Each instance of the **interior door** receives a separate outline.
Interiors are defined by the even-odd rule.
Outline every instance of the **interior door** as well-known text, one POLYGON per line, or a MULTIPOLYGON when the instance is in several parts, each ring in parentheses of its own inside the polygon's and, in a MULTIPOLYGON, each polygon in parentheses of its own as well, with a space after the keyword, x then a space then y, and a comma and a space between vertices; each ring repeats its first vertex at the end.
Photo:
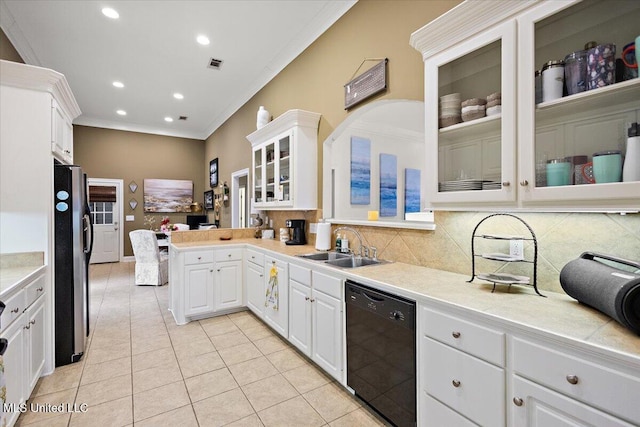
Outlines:
POLYGON ((89 180, 89 204, 93 221, 94 235, 94 240, 93 251, 90 260, 90 264, 101 263, 118 262, 120 257, 119 205, 120 201, 117 198, 117 187, 109 184, 103 184, 89 180))

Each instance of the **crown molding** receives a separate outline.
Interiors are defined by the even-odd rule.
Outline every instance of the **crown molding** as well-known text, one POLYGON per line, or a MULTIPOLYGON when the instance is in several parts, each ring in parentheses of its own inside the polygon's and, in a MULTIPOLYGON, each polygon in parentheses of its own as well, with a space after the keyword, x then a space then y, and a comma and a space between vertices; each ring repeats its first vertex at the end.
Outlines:
POLYGON ((321 114, 298 109, 294 109, 286 112, 263 127, 250 134, 246 137, 251 143, 253 147, 294 127, 304 127, 311 128, 317 131, 319 121, 321 114))
POLYGON ((423 60, 432 56, 466 39, 494 26, 542 1, 540 0, 466 0, 410 35, 410 45, 423 54, 423 60))
POLYGON ((78 105, 67 81, 64 75, 60 73, 50 69, 9 61, 0 60, 0 80, 3 85, 38 91, 51 93, 62 108, 69 116, 73 120, 82 113, 78 105))

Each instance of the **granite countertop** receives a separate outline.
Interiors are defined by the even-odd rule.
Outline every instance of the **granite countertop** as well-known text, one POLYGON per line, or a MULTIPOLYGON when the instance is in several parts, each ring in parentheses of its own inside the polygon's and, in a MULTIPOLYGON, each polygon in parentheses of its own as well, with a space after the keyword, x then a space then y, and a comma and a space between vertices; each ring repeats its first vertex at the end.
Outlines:
MULTIPOLYGON (((521 286, 497 286, 495 292, 491 292, 493 285, 478 279, 468 283, 470 276, 398 262, 394 262, 351 269, 339 269, 320 262, 299 258, 299 260, 326 270, 336 272, 346 278, 358 280, 418 301, 436 301, 477 312, 494 319, 509 322, 523 328, 566 338, 615 353, 634 363, 640 363, 640 336, 636 335, 605 314, 579 303, 568 295, 546 291, 542 291, 546 298, 536 295, 531 287, 521 286)), ((234 239, 226 241, 211 240, 207 241, 172 243, 175 250, 195 249, 214 245, 247 244, 284 255, 293 256, 316 252, 312 245, 288 246, 276 240, 248 239, 234 239)))
POLYGON ((41 274, 45 269, 43 260, 44 256, 42 252, 35 252, 31 253, 0 254, 0 299, 4 299, 14 292, 30 282, 41 274))

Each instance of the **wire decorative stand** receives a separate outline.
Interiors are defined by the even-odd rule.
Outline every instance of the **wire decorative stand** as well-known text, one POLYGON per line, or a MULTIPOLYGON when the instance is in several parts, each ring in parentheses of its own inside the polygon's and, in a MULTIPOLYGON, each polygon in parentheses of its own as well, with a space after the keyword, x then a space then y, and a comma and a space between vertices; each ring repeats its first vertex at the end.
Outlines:
POLYGON ((512 214, 506 213, 495 213, 483 218, 476 226, 473 231, 471 241, 472 263, 472 278, 466 282, 471 283, 476 277, 493 283, 492 293, 494 292, 497 284, 517 285, 526 286, 531 286, 539 296, 546 297, 540 293, 537 287, 537 268, 538 248, 536 235, 530 226, 522 219, 512 214), (521 258, 515 258, 506 254, 476 254, 475 249, 475 238, 499 240, 515 240, 532 241, 534 248, 533 260, 527 260, 524 256, 521 258), (504 216, 514 218, 523 224, 528 230, 531 237, 511 236, 504 236, 488 234, 477 234, 477 231, 481 224, 487 220, 500 216, 504 216), (527 277, 508 274, 493 273, 487 274, 482 273, 476 274, 476 257, 480 257, 488 260, 504 262, 522 262, 532 264, 533 271, 532 280, 527 277))

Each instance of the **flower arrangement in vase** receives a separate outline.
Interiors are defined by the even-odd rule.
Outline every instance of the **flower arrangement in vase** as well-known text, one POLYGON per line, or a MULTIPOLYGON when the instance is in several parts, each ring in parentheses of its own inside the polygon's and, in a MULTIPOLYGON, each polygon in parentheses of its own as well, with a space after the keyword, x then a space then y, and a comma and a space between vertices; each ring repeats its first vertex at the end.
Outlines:
POLYGON ((177 227, 170 223, 170 221, 169 217, 165 216, 166 217, 163 217, 161 222, 160 225, 160 231, 164 232, 173 231, 177 230, 177 227))

